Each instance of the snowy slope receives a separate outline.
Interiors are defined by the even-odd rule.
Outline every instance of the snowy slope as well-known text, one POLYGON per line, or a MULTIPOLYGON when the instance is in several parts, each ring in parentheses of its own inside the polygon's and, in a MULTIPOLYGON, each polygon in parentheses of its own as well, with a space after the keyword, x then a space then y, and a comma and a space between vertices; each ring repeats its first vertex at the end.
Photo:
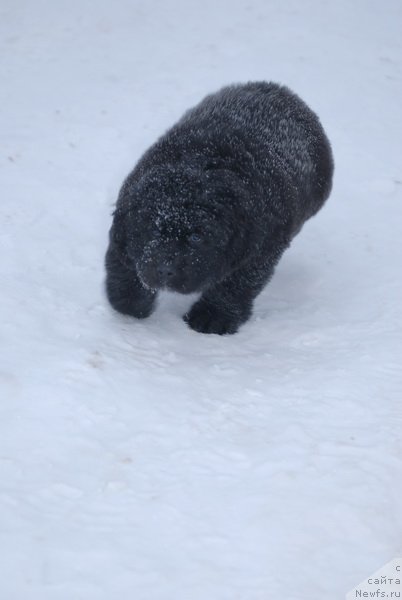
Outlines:
POLYGON ((1 260, 0 331, 0 598, 6 600, 335 600, 402 550, 401 332, 402 98, 401 2, 282 0, 118 0, 58 0, 2 0, 0 7, 1 260), (200 97, 228 82, 270 78, 288 84, 318 112, 333 144, 336 163, 335 189, 325 209, 307 224, 281 262, 271 284, 258 299, 253 319, 235 337, 203 336, 188 329, 180 319, 192 299, 166 295, 151 318, 140 323, 111 312, 103 295, 103 259, 112 206, 122 179, 148 145, 200 97))

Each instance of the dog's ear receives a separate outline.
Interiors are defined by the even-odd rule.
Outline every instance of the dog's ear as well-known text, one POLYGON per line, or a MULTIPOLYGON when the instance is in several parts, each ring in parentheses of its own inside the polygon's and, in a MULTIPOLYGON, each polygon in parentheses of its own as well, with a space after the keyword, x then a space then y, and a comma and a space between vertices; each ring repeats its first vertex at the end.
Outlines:
POLYGON ((117 207, 113 214, 113 220, 112 225, 109 231, 109 240, 111 245, 117 254, 120 260, 124 264, 130 263, 127 251, 127 239, 125 211, 121 207, 117 207))
POLYGON ((124 218, 124 213, 118 207, 113 213, 113 220, 112 225, 109 232, 109 236, 110 242, 118 248, 122 247, 125 243, 126 236, 124 218))

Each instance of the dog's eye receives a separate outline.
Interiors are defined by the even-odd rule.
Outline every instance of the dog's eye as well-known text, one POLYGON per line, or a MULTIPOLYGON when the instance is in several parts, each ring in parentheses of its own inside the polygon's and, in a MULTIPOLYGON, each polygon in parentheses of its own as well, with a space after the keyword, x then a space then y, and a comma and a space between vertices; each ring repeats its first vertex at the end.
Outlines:
POLYGON ((199 233, 194 232, 190 234, 189 233, 187 240, 192 244, 196 245, 202 242, 203 238, 202 237, 199 233))

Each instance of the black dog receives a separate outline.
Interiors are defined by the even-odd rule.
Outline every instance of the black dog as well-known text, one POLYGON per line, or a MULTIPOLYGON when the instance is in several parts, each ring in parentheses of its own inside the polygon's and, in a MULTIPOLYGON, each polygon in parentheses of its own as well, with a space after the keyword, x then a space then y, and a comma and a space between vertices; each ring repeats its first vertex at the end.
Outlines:
POLYGON ((333 163, 330 145, 316 115, 289 89, 273 83, 258 82, 227 87, 205 99, 191 110, 147 151, 123 184, 116 206, 106 258, 106 288, 109 301, 117 311, 139 318, 147 317, 153 309, 158 290, 164 288, 182 293, 201 292, 201 296, 184 318, 191 328, 203 333, 232 334, 250 317, 254 299, 269 280, 279 259, 305 221, 317 212, 329 195, 332 183, 333 163))

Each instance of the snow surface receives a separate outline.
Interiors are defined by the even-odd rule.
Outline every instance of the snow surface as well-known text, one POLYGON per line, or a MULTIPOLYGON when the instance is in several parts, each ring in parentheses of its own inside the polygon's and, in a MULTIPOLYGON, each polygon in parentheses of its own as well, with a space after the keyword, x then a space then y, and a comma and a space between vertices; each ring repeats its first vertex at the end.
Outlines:
POLYGON ((293 0, 153 0, 149 1, 3 0, 0 7, 1 109, 1 240, 0 596, 2 600, 308 600, 337 599, 402 550, 401 333, 402 100, 401 1, 293 0), (112 313, 103 295, 103 259, 112 206, 122 179, 147 147, 191 105, 226 83, 269 78, 289 85, 318 112, 332 142, 336 163, 335 187, 327 206, 305 227, 283 259, 272 282, 257 301, 254 318, 233 337, 205 336, 189 330, 180 319, 192 299, 166 295, 151 318, 141 323, 112 313))

